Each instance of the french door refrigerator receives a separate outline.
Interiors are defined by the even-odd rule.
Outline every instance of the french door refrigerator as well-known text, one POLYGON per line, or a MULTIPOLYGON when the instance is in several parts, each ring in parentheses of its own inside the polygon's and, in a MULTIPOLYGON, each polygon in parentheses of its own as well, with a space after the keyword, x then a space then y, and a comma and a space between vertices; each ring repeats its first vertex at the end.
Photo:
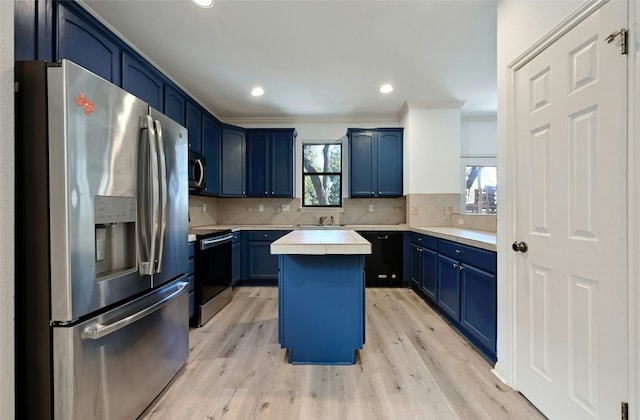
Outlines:
POLYGON ((188 211, 187 130, 127 92, 67 60, 55 63, 37 62, 16 62, 16 365, 16 419, 133 419, 140 415, 185 363, 188 356, 188 297, 186 284, 188 211))

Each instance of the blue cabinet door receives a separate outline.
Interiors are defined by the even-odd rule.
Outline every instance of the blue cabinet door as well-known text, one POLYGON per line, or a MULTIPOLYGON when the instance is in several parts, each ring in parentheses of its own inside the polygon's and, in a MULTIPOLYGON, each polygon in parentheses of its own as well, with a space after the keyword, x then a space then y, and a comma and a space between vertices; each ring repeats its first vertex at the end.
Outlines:
POLYGON ((232 286, 235 286, 239 282, 241 277, 240 274, 241 255, 240 254, 241 246, 240 242, 236 242, 232 244, 232 286))
POLYGON ((111 36, 101 28, 88 22, 66 7, 63 2, 57 2, 58 9, 57 30, 57 59, 68 59, 109 81, 119 86, 121 85, 121 49, 117 44, 116 38, 111 36))
POLYGON ((256 242, 252 241, 248 243, 248 277, 252 280, 273 280, 277 279, 278 273, 278 255, 272 255, 270 252, 270 248, 271 242, 256 242))
POLYGON ((403 195, 403 136, 401 130, 382 130, 377 133, 377 184, 376 197, 398 197, 403 195))
POLYGON ((434 302, 437 302, 438 276, 437 277, 438 269, 438 256, 437 252, 426 248, 422 248, 421 257, 421 282, 420 280, 421 289, 427 298, 434 302))
POLYGON ((271 133, 270 143, 271 149, 270 153, 271 157, 271 166, 270 170, 271 188, 272 196, 277 197, 294 197, 294 158, 293 153, 295 145, 295 129, 283 131, 275 131, 271 133))
POLYGON ((186 100, 186 127, 188 131, 188 141, 190 150, 191 150, 197 153, 202 153, 202 110, 195 103, 190 100, 186 100))
POLYGON ((205 195, 218 196, 220 193, 220 150, 221 124, 208 114, 204 113, 202 119, 202 153, 206 160, 206 188, 200 193, 205 195))
POLYGON ((164 98, 164 109, 163 113, 181 125, 185 127, 185 120, 186 98, 183 94, 171 86, 169 85, 165 85, 164 98))
POLYGON ((459 322, 460 292, 460 265, 457 261, 442 255, 438 255, 438 273, 439 271, 438 297, 437 301, 440 308, 455 320, 459 322))
POLYGON ((374 180, 376 176, 376 169, 374 163, 377 161, 375 153, 374 140, 375 133, 372 131, 359 131, 355 132, 351 132, 349 136, 350 172, 350 197, 371 197, 375 196, 374 189, 374 180))
POLYGON ((266 197, 271 196, 271 192, 269 172, 269 164, 270 156, 269 152, 270 134, 268 131, 258 130, 247 130, 247 197, 266 197))
POLYGON ((496 346, 497 312, 496 278, 494 274, 488 273, 473 267, 466 264, 462 264, 461 279, 461 317, 460 321, 464 329, 483 346, 495 357, 496 346))
POLYGON ((221 190, 220 195, 226 197, 243 197, 246 195, 245 184, 245 146, 245 130, 238 127, 225 126, 222 128, 221 149, 221 190))
POLYGON ((141 99, 157 110, 162 111, 164 106, 164 83, 160 76, 149 66, 138 59, 128 52, 123 52, 123 59, 122 82, 122 88, 141 99))
POLYGON ((421 289, 420 284, 422 273, 422 261, 421 254, 422 248, 419 246, 412 243, 410 245, 410 281, 416 288, 421 289))

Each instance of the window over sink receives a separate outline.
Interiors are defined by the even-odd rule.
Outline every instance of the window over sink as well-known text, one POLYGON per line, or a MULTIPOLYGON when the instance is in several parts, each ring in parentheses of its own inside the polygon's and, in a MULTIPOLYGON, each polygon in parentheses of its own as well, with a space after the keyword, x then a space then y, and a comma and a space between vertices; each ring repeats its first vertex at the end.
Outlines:
POLYGON ((338 143, 317 143, 303 143, 302 194, 302 205, 304 207, 342 207, 342 144, 338 143))

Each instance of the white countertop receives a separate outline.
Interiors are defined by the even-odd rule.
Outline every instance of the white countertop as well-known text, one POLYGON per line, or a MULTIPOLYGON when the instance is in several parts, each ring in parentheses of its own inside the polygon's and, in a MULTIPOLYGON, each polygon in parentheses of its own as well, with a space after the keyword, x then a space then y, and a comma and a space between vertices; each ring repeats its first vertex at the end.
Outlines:
POLYGON ((270 230, 315 231, 343 231, 347 230, 364 231, 402 231, 415 232, 472 246, 491 251, 496 251, 496 234, 491 232, 452 227, 428 226, 410 227, 404 223, 399 225, 335 225, 331 226, 297 225, 217 225, 193 227, 190 229, 196 229, 200 228, 209 229, 209 228, 228 229, 235 231, 270 230))
POLYGON ((360 235, 353 230, 333 229, 299 229, 291 232, 277 240, 271 244, 271 254, 323 255, 371 254, 371 244, 360 235))

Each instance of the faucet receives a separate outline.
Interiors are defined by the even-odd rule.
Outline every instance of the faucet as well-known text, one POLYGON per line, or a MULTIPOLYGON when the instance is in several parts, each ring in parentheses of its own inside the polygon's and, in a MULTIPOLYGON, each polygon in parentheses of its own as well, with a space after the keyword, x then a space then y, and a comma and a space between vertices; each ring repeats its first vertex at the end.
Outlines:
POLYGON ((323 216, 319 217, 319 225, 323 225, 324 224, 324 220, 328 217, 326 216, 323 216))

